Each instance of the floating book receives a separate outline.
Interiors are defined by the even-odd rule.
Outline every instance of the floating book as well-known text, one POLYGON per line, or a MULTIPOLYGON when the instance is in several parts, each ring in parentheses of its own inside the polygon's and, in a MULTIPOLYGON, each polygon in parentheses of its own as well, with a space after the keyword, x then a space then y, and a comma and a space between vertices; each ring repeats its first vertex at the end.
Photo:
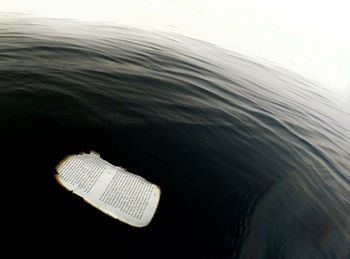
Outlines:
POLYGON ((56 168, 57 171, 56 178, 59 183, 67 189, 80 196, 87 202, 98 209, 114 218, 118 219, 123 222, 136 227, 143 227, 149 224, 156 211, 160 197, 160 188, 156 185, 151 183, 139 176, 131 173, 120 167, 115 166, 102 159, 97 153, 92 152, 88 154, 71 155, 62 160, 56 168))

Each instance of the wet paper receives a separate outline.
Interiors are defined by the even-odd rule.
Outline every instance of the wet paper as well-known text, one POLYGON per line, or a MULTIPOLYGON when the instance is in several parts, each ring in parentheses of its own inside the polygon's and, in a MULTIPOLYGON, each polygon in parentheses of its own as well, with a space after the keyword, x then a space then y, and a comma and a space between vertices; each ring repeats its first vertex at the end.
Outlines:
POLYGON ((140 176, 133 174, 122 168, 111 164, 101 158, 97 153, 92 152, 88 154, 71 155, 62 160, 56 169, 58 173, 56 176, 57 181, 68 190, 80 196, 87 202, 96 208, 116 219, 135 227, 143 227, 148 225, 152 219, 156 211, 160 197, 160 188, 156 185, 149 182, 140 176))

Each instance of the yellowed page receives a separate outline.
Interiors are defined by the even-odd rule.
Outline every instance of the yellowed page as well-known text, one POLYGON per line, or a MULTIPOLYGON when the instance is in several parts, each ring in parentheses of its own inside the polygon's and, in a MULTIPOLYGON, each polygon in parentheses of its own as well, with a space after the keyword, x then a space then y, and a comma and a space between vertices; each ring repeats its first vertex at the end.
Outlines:
POLYGON ((72 155, 65 158, 56 168, 58 173, 56 176, 57 181, 67 189, 84 198, 88 203, 112 217, 135 227, 143 227, 149 224, 153 217, 157 208, 160 197, 160 188, 156 185, 151 183, 139 176, 131 173, 120 167, 116 167, 104 160, 96 153, 72 155))

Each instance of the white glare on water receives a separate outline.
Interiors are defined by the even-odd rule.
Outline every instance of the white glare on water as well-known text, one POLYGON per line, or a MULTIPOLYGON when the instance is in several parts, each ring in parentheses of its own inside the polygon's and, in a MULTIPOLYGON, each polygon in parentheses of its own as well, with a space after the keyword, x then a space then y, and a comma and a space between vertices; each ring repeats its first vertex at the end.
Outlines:
POLYGON ((255 0, 243 1, 221 0, 212 1, 206 0, 62 0, 1 0, 0 5, 0 11, 29 13, 41 17, 69 18, 92 21, 124 24, 144 28, 177 32, 184 35, 214 43, 245 54, 257 56, 277 63, 329 85, 335 92, 350 95, 350 16, 348 12, 350 8, 350 2, 345 0, 295 0, 291 1, 271 0, 255 0))

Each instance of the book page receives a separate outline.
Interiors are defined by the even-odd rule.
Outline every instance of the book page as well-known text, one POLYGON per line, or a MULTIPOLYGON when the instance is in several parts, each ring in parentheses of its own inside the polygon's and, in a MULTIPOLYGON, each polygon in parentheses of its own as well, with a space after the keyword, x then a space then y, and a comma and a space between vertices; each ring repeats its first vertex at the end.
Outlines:
POLYGON ((58 165, 56 169, 58 173, 56 176, 57 181, 67 189, 80 196, 86 201, 93 206, 114 218, 118 219, 123 222, 136 227, 143 227, 149 224, 156 211, 160 197, 160 188, 156 185, 151 183, 139 176, 131 173, 120 167, 115 166, 102 159, 97 153, 73 155, 67 157, 58 165))

